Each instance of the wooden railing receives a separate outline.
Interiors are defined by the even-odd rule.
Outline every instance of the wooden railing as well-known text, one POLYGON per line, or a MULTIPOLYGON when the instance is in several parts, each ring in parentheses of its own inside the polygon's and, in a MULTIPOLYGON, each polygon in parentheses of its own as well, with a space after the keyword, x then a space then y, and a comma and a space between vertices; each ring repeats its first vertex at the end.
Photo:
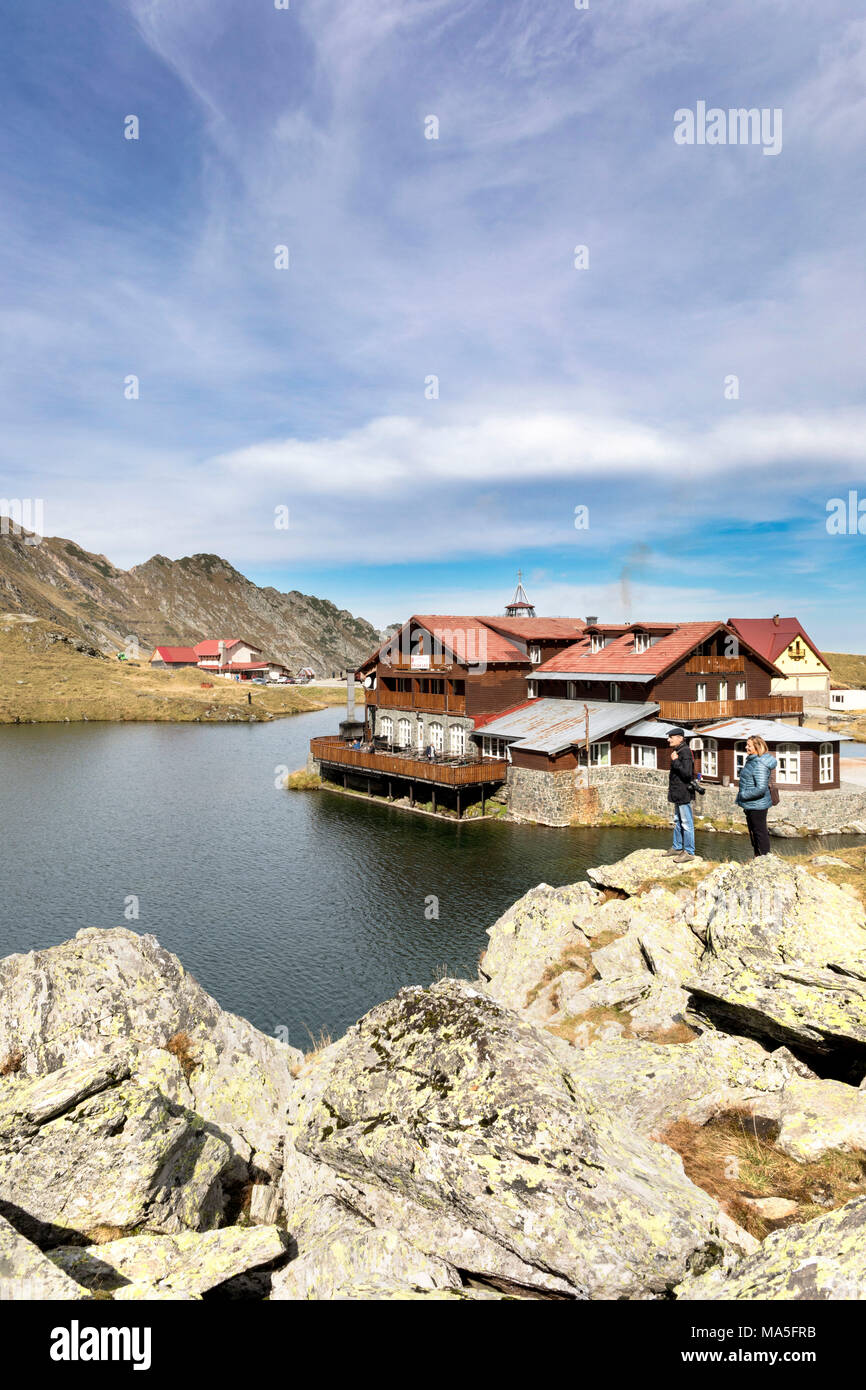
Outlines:
POLYGON ((505 780, 508 766, 504 759, 481 759, 465 763, 435 762, 387 753, 374 753, 352 748, 335 736, 321 736, 310 740, 311 755, 319 761, 347 768, 371 771, 380 774, 434 782, 452 787, 505 780))
POLYGON ((708 674, 717 673, 740 672, 745 670, 745 658, 741 656, 706 655, 706 656, 697 655, 692 657, 686 662, 685 669, 687 673, 708 674))
POLYGON ((377 690, 369 690, 365 691, 366 703, 380 708, 437 713, 465 714, 465 696, 450 694, 413 692, 409 691, 391 691, 381 685, 377 690))
POLYGON ((658 718, 669 721, 735 717, 774 717, 780 715, 801 715, 803 710, 803 696, 778 695, 765 698, 752 698, 740 700, 712 701, 660 701, 658 718))

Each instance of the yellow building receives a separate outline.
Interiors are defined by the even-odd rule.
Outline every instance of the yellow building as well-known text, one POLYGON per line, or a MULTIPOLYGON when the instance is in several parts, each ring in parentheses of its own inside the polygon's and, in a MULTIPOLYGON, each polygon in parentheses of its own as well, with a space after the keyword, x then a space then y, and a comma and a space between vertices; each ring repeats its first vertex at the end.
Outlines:
POLYGON ((773 693, 804 694, 807 704, 828 705, 831 673, 822 654, 796 618, 775 616, 769 619, 730 619, 729 624, 749 645, 774 664, 781 674, 772 680, 771 688, 773 693))

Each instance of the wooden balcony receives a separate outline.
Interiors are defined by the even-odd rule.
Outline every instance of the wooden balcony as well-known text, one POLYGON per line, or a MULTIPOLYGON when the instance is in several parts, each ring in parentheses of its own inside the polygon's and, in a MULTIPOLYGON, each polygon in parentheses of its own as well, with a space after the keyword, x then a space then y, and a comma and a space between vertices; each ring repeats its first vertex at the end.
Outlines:
POLYGON ((465 695, 427 693, 408 691, 391 691, 380 685, 376 691, 365 690, 366 703, 384 709, 402 710, 408 712, 447 713, 458 715, 465 715, 465 695))
POLYGON ((368 752, 352 748, 337 736, 324 736, 311 739, 310 744, 312 756, 321 762, 349 770, 365 771, 388 777, 425 781, 451 787, 459 787, 501 782, 506 779, 507 764, 504 759, 481 759, 464 762, 449 760, 434 762, 403 755, 384 752, 368 752))
POLYGON ((735 672, 745 672, 745 660, 744 656, 729 657, 720 655, 692 656, 686 663, 685 667, 686 673, 709 674, 735 672))
POLYGON ((803 711, 803 696, 777 695, 764 698, 749 698, 742 700, 708 701, 660 701, 658 718, 667 721, 686 721, 740 717, 753 718, 774 718, 786 715, 801 716, 803 711))

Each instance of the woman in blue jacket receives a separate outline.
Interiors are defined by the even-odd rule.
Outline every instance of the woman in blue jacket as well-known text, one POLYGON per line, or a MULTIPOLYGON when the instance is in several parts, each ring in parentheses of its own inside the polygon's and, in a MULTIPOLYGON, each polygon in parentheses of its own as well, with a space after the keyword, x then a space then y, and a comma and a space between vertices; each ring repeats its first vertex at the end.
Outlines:
POLYGON ((736 802, 744 810, 754 854, 758 856, 770 853, 770 844, 767 826, 767 813, 772 803, 770 791, 770 778, 777 765, 777 759, 770 754, 767 743, 759 735, 748 738, 746 745, 747 757, 739 776, 739 788, 736 802))

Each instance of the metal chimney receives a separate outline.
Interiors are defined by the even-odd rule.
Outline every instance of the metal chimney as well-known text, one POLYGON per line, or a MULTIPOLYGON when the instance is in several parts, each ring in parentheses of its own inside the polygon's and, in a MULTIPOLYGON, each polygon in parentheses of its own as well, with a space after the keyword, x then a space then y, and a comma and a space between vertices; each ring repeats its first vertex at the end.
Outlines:
POLYGON ((589 627, 597 624, 598 620, 598 616, 588 616, 585 620, 585 625, 589 627))

